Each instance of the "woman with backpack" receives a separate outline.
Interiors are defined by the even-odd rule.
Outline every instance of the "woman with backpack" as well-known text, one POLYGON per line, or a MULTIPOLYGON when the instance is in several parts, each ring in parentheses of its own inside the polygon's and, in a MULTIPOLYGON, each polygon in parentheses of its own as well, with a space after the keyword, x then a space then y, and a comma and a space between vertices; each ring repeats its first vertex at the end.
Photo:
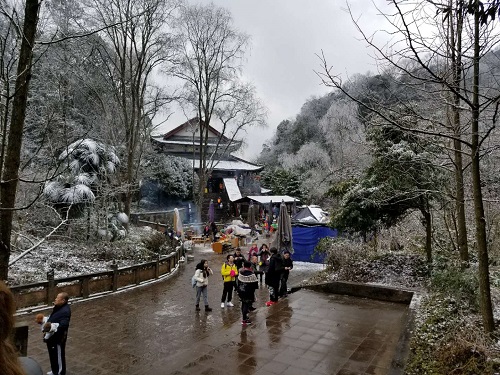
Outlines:
POLYGON ((209 307, 208 300, 208 278, 210 274, 213 274, 213 272, 208 266, 208 260, 202 259, 196 266, 196 270, 193 279, 196 280, 196 311, 200 311, 199 302, 202 294, 205 306, 205 311, 209 312, 213 310, 209 307))

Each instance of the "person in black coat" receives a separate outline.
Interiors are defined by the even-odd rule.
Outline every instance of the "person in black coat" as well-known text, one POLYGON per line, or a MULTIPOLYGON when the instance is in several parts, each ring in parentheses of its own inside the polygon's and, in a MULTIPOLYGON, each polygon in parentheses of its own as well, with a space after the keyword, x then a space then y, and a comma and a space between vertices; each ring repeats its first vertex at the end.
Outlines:
POLYGON ((266 302, 266 306, 270 306, 274 304, 278 301, 278 296, 280 284, 281 275, 283 271, 283 261, 281 256, 275 247, 272 247, 270 250, 271 256, 268 268, 266 272, 265 282, 269 287, 270 297, 270 301, 266 302))
POLYGON ((51 367, 51 372, 47 373, 50 375, 66 375, 65 349, 70 320, 71 318, 71 311, 69 303, 68 305, 69 297, 67 293, 62 292, 57 295, 54 302, 54 307, 48 319, 48 322, 53 323, 58 323, 59 325, 56 332, 49 338, 45 340, 48 350, 51 367))
POLYGON ((255 291, 258 287, 258 280, 252 269, 250 261, 244 261, 243 266, 239 271, 238 276, 238 288, 237 292, 239 297, 241 301, 242 321, 242 325, 252 324, 248 317, 248 312, 254 310, 252 305, 255 300, 255 291))
POLYGON ((243 267, 243 266, 245 259, 245 258, 242 253, 240 247, 237 247, 233 256, 234 258, 234 263, 236 266, 238 270, 243 267))
POLYGON ((288 291, 287 282, 289 275, 290 270, 293 269, 293 260, 292 262, 290 251, 286 250, 283 253, 282 257, 283 263, 283 271, 281 275, 280 286, 279 297, 286 297, 288 291))
POLYGON ((211 222, 210 227, 212 234, 213 238, 213 242, 215 242, 217 241, 217 237, 218 229, 216 224, 214 223, 216 222, 211 222))
MULTIPOLYGON (((240 247, 237 247, 233 256, 234 258, 234 264, 235 264, 238 271, 242 268, 245 260, 245 258, 242 253, 240 247)), ((237 291, 238 281, 238 279, 236 279, 235 286, 235 291, 237 291)))

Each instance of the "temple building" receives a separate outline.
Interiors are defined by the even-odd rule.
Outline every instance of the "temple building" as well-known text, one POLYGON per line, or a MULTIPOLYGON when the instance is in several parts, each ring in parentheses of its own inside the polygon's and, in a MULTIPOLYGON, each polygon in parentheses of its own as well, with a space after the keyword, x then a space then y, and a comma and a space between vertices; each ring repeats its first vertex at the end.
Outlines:
MULTIPOLYGON (((202 212, 208 212, 208 206, 211 199, 217 203, 216 220, 228 216, 240 216, 237 207, 233 202, 247 195, 258 195, 262 194, 261 190, 259 173, 264 167, 245 160, 232 154, 240 148, 242 141, 231 139, 211 126, 208 126, 208 136, 206 140, 207 168, 212 171, 207 182, 202 212)), ((200 165, 199 155, 200 151, 200 139, 199 135, 200 125, 198 118, 193 118, 164 134, 151 136, 153 146, 160 152, 189 160, 192 164, 195 171, 199 171, 200 165)), ((203 213, 201 218, 205 220, 203 213)))

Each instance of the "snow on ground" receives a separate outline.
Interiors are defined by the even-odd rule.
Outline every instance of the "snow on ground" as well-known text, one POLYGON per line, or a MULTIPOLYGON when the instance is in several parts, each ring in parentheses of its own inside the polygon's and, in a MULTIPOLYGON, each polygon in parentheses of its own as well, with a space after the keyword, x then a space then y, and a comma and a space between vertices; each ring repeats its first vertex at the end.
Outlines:
MULTIPOLYGON (((110 270, 110 266, 114 260, 119 267, 123 267, 147 261, 155 254, 145 248, 142 239, 150 236, 152 232, 151 228, 145 227, 131 228, 130 235, 125 239, 113 242, 103 241, 80 241, 69 239, 54 239, 44 242, 37 248, 9 267, 9 276, 8 280, 10 285, 17 285, 43 281, 47 281, 47 272, 54 270, 54 278, 62 278, 80 274, 84 274, 110 270)), ((11 255, 11 261, 19 255, 22 251, 13 251, 11 255)))
POLYGON ((326 265, 319 263, 302 262, 298 261, 294 261, 293 264, 293 270, 296 271, 308 270, 311 271, 322 271, 326 269, 326 265))

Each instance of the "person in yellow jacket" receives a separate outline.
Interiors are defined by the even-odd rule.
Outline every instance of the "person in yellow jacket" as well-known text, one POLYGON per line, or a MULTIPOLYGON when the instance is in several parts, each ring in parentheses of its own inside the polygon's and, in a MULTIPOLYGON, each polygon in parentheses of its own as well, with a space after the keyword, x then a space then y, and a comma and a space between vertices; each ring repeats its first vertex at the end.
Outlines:
POLYGON ((221 270, 221 274, 224 282, 223 285, 223 291, 221 301, 221 308, 224 308, 225 306, 232 307, 235 305, 232 302, 232 297, 235 286, 236 277, 238 276, 238 271, 237 267, 234 263, 234 258, 231 254, 227 256, 227 261, 222 265, 221 270), (227 297, 227 303, 225 302, 227 297))

